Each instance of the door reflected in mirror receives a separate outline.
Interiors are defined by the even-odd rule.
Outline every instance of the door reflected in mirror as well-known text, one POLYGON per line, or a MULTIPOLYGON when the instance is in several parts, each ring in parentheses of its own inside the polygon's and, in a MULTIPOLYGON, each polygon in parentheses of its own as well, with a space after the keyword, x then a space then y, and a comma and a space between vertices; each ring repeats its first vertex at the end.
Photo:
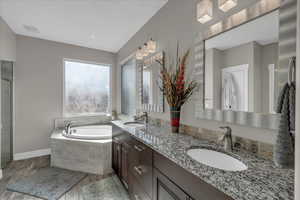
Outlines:
POLYGON ((278 59, 279 21, 278 11, 277 10, 223 33, 209 39, 205 41, 205 109, 226 110, 262 113, 275 113, 276 102, 280 88, 280 84, 277 80, 278 59))

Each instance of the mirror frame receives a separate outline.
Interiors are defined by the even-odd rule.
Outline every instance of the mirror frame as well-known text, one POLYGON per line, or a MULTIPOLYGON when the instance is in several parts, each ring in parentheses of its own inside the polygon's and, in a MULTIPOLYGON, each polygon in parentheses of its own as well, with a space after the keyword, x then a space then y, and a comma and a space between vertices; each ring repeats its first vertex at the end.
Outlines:
POLYGON ((145 58, 138 63, 138 76, 139 94, 139 101, 141 104, 141 109, 142 111, 151 112, 162 113, 165 111, 164 107, 164 96, 162 92, 160 92, 160 97, 159 101, 161 101, 157 104, 143 104, 143 66, 144 66, 146 61, 150 62, 150 64, 155 63, 158 59, 162 61, 163 65, 165 65, 165 53, 164 51, 160 51, 150 55, 145 58))
POLYGON ((248 8, 246 8, 220 22, 209 27, 208 31, 203 33, 199 33, 195 41, 194 51, 195 55, 194 56, 195 60, 194 69, 195 80, 198 80, 199 86, 197 91, 194 96, 195 108, 195 117, 198 119, 220 121, 218 122, 228 123, 253 127, 257 128, 261 128, 274 130, 278 130, 280 115, 281 114, 259 113, 236 111, 217 110, 209 109, 205 109, 205 41, 213 37, 228 31, 272 12, 280 8, 280 0, 276 0, 270 5, 266 5, 261 1, 248 8), (234 17, 243 12, 248 13, 245 17, 241 19, 234 17))

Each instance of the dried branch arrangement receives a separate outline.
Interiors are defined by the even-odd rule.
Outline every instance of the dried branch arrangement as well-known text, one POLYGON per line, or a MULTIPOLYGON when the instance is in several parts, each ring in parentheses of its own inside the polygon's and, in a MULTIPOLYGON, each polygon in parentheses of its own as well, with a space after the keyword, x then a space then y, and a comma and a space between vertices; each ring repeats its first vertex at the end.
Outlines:
POLYGON ((161 66, 161 77, 160 75, 161 81, 160 90, 161 90, 164 96, 165 96, 170 107, 180 110, 181 106, 187 102, 189 98, 190 98, 197 87, 198 86, 197 82, 193 80, 191 81, 187 81, 185 77, 185 72, 187 64, 187 61, 190 53, 189 49, 184 55, 182 59, 178 56, 178 50, 179 48, 177 47, 176 65, 174 68, 171 63, 168 68, 165 67, 164 62, 165 61, 157 60, 157 61, 161 66))

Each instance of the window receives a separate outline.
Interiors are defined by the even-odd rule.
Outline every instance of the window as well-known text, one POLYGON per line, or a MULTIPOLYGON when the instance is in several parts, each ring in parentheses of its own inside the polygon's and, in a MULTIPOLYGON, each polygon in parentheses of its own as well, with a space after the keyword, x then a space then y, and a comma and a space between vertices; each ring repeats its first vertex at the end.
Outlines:
POLYGON ((67 116, 95 115, 109 113, 110 111, 110 66, 79 62, 65 60, 64 63, 64 115, 67 116))
POLYGON ((136 112, 136 63, 134 59, 131 59, 123 65, 122 64, 121 73, 122 80, 121 95, 121 100, 122 104, 121 106, 122 114, 130 115, 134 115, 136 112))

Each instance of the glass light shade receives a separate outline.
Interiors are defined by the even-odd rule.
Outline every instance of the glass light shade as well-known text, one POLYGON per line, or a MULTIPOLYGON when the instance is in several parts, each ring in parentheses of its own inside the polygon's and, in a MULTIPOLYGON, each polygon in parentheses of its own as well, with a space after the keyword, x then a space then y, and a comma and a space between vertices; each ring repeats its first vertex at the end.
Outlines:
POLYGON ((149 40, 147 44, 148 48, 148 52, 151 53, 155 53, 156 51, 156 42, 152 39, 150 39, 150 42, 149 40))
POLYGON ((237 0, 218 0, 218 3, 219 9, 225 12, 229 11, 231 9, 237 5, 237 0))
POLYGON ((144 57, 148 56, 149 54, 149 52, 147 44, 145 43, 142 49, 142 53, 144 57))
POLYGON ((213 4, 211 0, 201 0, 197 5, 197 20, 201 23, 203 24, 209 21, 213 18, 213 4))
POLYGON ((142 49, 143 48, 139 47, 136 53, 136 59, 138 60, 142 60, 143 58, 143 54, 142 49))

